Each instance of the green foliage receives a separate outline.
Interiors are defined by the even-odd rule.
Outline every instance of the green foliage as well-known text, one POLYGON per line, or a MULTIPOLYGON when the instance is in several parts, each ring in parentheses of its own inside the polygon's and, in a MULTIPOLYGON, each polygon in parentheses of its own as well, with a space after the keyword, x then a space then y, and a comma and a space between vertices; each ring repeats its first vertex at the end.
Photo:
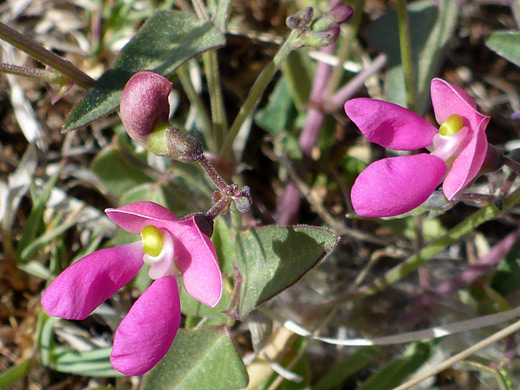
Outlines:
POLYGON ((433 346, 425 343, 417 343, 410 346, 403 357, 393 359, 387 363, 378 371, 366 380, 357 390, 390 390, 392 389, 404 381, 407 377, 415 372, 429 359, 433 352, 433 346))
POLYGON ((222 46, 225 42, 224 36, 217 30, 211 22, 201 21, 192 14, 174 11, 161 10, 155 13, 127 45, 122 50, 113 68, 104 73, 70 114, 64 126, 66 130, 79 128, 111 112, 118 106, 123 88, 132 75, 141 70, 152 70, 164 76, 170 75, 187 60, 207 50, 222 46))
POLYGON ((237 237, 237 264, 242 277, 240 288, 240 298, 238 312, 239 316, 243 317, 258 305, 271 298, 296 282, 308 271, 327 255, 339 243, 339 237, 328 230, 309 226, 298 226, 286 228, 270 226, 261 228, 253 228, 245 232, 239 233, 237 237))
POLYGON ((514 31, 498 31, 490 34, 486 40, 486 46, 495 52, 499 55, 505 58, 513 63, 518 66, 520 66, 520 32, 514 31))
POLYGON ((362 348, 332 366, 329 371, 325 373, 313 387, 314 390, 324 390, 331 389, 342 384, 347 379, 374 361, 374 359, 380 355, 380 349, 375 347, 365 347, 367 348, 362 348))
POLYGON ((170 350, 167 354, 145 377, 143 390, 188 390, 197 389, 230 390, 239 389, 247 386, 248 378, 242 362, 229 336, 228 328, 223 327, 192 330, 179 330, 170 350))
POLYGON ((520 241, 517 241, 513 246, 507 256, 498 266, 491 283, 491 287, 493 288, 501 294, 505 296, 519 289, 520 287, 520 241))

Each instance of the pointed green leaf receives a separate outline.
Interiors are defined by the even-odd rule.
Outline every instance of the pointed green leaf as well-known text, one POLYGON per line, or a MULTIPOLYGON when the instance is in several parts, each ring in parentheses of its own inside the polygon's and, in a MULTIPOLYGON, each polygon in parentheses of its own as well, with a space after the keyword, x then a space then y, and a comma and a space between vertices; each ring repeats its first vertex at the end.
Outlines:
POLYGON ((123 48, 113 68, 104 73, 89 90, 81 102, 76 106, 67 119, 64 129, 69 130, 84 126, 96 119, 111 112, 118 106, 123 88, 130 77, 141 70, 152 70, 167 77, 187 60, 207 50, 225 45, 225 37, 215 27, 211 22, 200 20, 192 14, 167 10, 156 11, 129 43, 123 48))
POLYGON ((220 266, 222 272, 231 275, 234 273, 233 265, 235 261, 235 251, 234 242, 231 231, 224 217, 214 219, 214 230, 211 239, 215 247, 220 266))
POLYGON ((375 358, 380 355, 381 351, 378 347, 363 347, 331 367, 329 371, 324 374, 313 387, 314 390, 325 390, 334 388, 342 384, 347 379, 371 363, 372 363, 375 358))
POLYGON ((520 32, 516 31, 501 31, 499 32, 494 32, 490 34, 485 43, 487 47, 494 51, 501 56, 505 58, 513 63, 518 66, 520 66, 520 32))
POLYGON ((19 380, 23 378, 27 375, 34 364, 34 359, 25 359, 16 365, 3 372, 0 376, 0 388, 6 388, 12 385, 19 380))
POLYGON ((387 363, 363 383, 357 390, 390 390, 402 383, 407 377, 417 371, 431 356, 434 350, 432 344, 422 343, 417 343, 411 345, 403 357, 396 358, 387 363))
POLYGON ((270 226, 272 227, 254 228, 237 236, 236 250, 237 254, 237 263, 243 279, 240 286, 240 297, 238 313, 241 318, 261 303, 271 298, 296 282, 330 252, 338 243, 339 237, 326 229, 306 226, 282 227, 270 226))
POLYGON ((248 382, 247 373, 240 357, 230 339, 227 327, 223 327, 192 330, 179 330, 173 343, 167 355, 145 376, 143 390, 190 390, 197 389, 230 390, 244 388, 248 382))
POLYGON ((149 183, 153 181, 151 177, 147 175, 129 159, 125 157, 125 153, 110 147, 100 153, 93 162, 91 167, 108 191, 119 199, 122 196, 127 192, 143 184, 149 183))

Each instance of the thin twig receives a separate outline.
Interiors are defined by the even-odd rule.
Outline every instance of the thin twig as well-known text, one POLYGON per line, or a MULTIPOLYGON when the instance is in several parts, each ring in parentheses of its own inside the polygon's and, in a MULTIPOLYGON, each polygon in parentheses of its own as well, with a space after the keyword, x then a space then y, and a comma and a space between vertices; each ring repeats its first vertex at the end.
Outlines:
POLYGON ((392 390, 406 390, 411 388, 426 379, 443 371, 458 362, 469 357, 484 348, 520 330, 520 320, 511 325, 461 352, 439 364, 438 364, 433 368, 415 377, 401 385, 392 390))
POLYGON ((95 81, 68 61, 58 56, 31 39, 0 22, 0 39, 4 40, 19 49, 25 52, 39 61, 53 68, 67 76, 73 80, 80 86, 87 89, 91 87, 95 81))

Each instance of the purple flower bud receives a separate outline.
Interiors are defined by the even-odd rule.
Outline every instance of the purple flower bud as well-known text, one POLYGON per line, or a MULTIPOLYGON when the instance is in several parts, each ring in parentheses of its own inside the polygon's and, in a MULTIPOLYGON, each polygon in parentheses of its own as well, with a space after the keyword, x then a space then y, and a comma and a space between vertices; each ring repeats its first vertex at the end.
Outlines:
POLYGON ((341 5, 329 11, 328 13, 333 19, 336 23, 342 23, 350 19, 353 13, 353 8, 349 6, 341 5))
POLYGON ((147 141, 148 136, 153 133, 157 126, 168 121, 169 109, 168 96, 172 89, 172 83, 164 77, 152 71, 141 71, 130 78, 123 91, 120 104, 120 115, 125 128, 130 137, 135 141, 139 143, 143 143, 147 141))
POLYGON ((339 24, 333 24, 333 25, 323 30, 319 31, 310 31, 309 35, 303 40, 304 44, 309 46, 316 47, 325 47, 330 45, 336 41, 340 33, 340 28, 339 24))

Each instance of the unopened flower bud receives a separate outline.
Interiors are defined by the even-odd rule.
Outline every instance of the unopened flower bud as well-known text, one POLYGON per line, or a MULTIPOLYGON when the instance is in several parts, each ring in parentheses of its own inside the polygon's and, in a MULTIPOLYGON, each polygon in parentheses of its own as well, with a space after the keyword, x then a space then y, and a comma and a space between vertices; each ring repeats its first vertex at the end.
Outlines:
POLYGON ((172 83, 164 77, 152 71, 141 71, 131 77, 123 90, 120 105, 120 114, 124 127, 131 138, 138 143, 142 144, 147 142, 149 136, 162 124, 167 123, 170 109, 168 101, 168 97, 172 89, 172 83))
POLYGON ((304 25, 305 25, 309 24, 312 20, 314 12, 313 8, 311 7, 307 7, 300 11, 299 16, 299 17, 304 25))
POLYGON ((168 157, 183 162, 197 162, 203 153, 203 149, 201 143, 196 138, 174 127, 166 129, 166 138, 168 153, 168 157))
POLYGON ((324 30, 318 31, 311 31, 305 39, 303 39, 303 43, 308 46, 317 47, 325 47, 330 45, 334 43, 337 39, 340 33, 340 28, 338 24, 333 24, 332 26, 324 30))
POLYGON ((335 8, 324 14, 313 22, 311 26, 311 30, 316 31, 322 31, 327 29, 331 27, 336 24, 340 24, 346 21, 351 17, 353 13, 353 9, 348 6, 339 6, 335 8))
POLYGON ((290 29, 296 29, 299 25, 299 20, 296 16, 292 15, 286 18, 286 26, 290 29))
POLYGON ((341 5, 329 11, 328 13, 333 19, 336 23, 340 24, 344 22, 345 22, 352 17, 353 13, 353 8, 349 6, 341 5))

